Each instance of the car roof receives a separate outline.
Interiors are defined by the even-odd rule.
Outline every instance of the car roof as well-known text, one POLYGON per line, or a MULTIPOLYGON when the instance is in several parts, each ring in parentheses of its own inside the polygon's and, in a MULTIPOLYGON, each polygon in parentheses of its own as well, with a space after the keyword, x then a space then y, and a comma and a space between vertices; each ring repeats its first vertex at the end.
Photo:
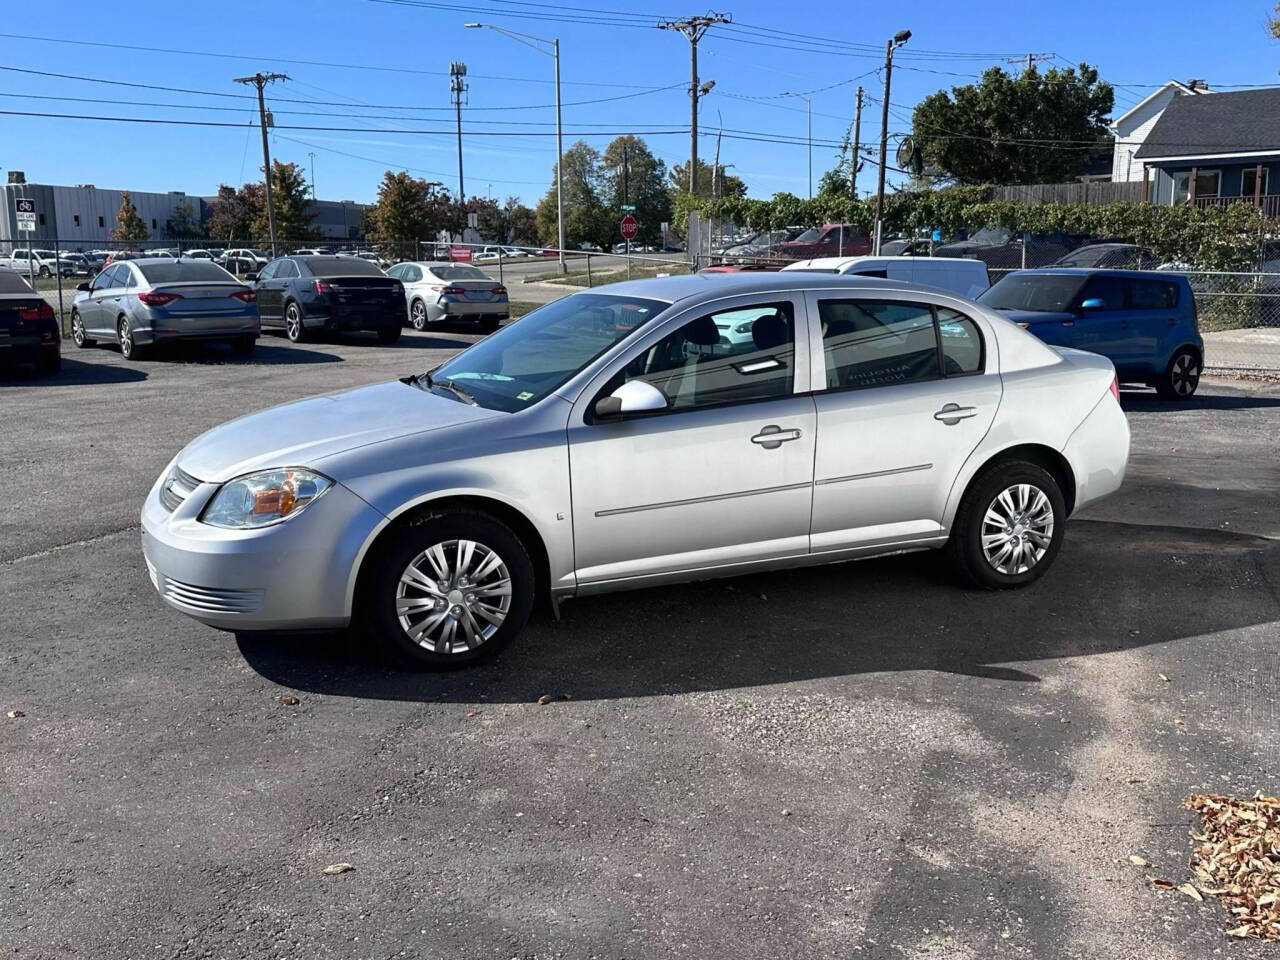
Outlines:
POLYGON ((891 261, 891 262, 918 263, 975 264, 985 269, 984 261, 968 258, 907 256, 899 255, 859 255, 857 256, 815 258, 797 261, 782 268, 783 272, 789 270, 798 271, 804 268, 827 269, 837 270, 847 266, 865 263, 891 261))
POLYGON ((1096 275, 1146 279, 1152 278, 1161 279, 1176 279, 1183 278, 1181 274, 1172 271, 1130 270, 1106 268, 1076 267, 1057 267, 1051 266, 1047 267, 1012 271, 1011 275, 1046 275, 1091 276, 1096 275))
MULTIPOLYGON (((809 289, 829 289, 833 287, 864 288, 871 290, 912 288, 917 289, 914 285, 872 277, 808 272, 804 271, 700 274, 653 278, 620 282, 603 287, 591 288, 581 292, 660 300, 669 302, 708 300, 753 293, 803 291, 809 289)), ((920 291, 940 292, 919 286, 920 291)))

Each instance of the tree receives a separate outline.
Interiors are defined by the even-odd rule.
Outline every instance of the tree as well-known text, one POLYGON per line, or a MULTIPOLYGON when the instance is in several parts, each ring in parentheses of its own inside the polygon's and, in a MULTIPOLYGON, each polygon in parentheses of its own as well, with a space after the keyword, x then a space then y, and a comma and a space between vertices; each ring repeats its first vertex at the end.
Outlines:
POLYGON ((376 203, 365 211, 368 221, 366 231, 371 240, 387 252, 394 252, 397 244, 435 238, 441 229, 448 227, 456 219, 448 193, 436 190, 433 184, 404 172, 386 171, 379 187, 376 203))
POLYGON ((1274 14, 1268 18, 1268 28, 1272 37, 1276 39, 1280 39, 1280 3, 1277 3, 1274 14))
MULTIPOLYGON (((566 246, 571 249, 586 241, 604 247, 611 243, 616 230, 613 215, 602 200, 605 185, 602 181, 600 169, 600 153, 582 141, 578 141, 565 151, 563 158, 563 203, 566 246)), ((538 233, 542 243, 550 247, 557 244, 557 216, 556 187, 553 168, 551 186, 538 205, 536 213, 538 233)))
POLYGON ((192 203, 185 201, 179 201, 175 206, 171 215, 166 221, 164 229, 165 236, 170 239, 192 239, 204 236, 204 226, 195 215, 192 203))
POLYGON ((631 205, 636 208, 634 214, 639 226, 637 239, 644 243, 658 243, 661 239, 661 223, 670 221, 672 206, 666 183, 666 167, 664 162, 653 154, 643 140, 630 134, 613 140, 606 148, 601 159, 605 196, 618 224, 623 216, 622 205, 631 205))
POLYGON ((208 234, 213 241, 230 246, 239 243, 251 243, 254 239, 254 222, 262 213, 265 202, 265 191, 262 183, 244 185, 238 190, 226 184, 219 185, 216 199, 210 203, 211 215, 207 225, 208 234))
POLYGON ((523 204, 516 197, 509 197, 503 207, 503 212, 507 225, 507 237, 509 242, 524 246, 531 246, 538 244, 538 232, 536 215, 534 210, 523 204))
MULTIPOLYGON (((312 203, 310 187, 300 166, 291 162, 273 161, 271 173, 272 196, 277 238, 282 241, 310 240, 317 238, 318 234, 312 227, 312 203)), ((253 234, 264 239, 271 237, 265 203, 253 222, 253 234)))
POLYGON ((117 227, 110 232, 110 239, 127 247, 135 246, 149 239, 150 234, 145 224, 132 202, 128 191, 122 191, 120 207, 116 217, 117 227))
MULTIPOLYGON (((718 177, 713 176, 713 166, 698 158, 698 196, 713 197, 712 196, 741 198, 746 196, 747 190, 745 183, 741 178, 727 173, 726 167, 722 164, 718 166, 718 177)), ((689 194, 688 162, 681 164, 676 164, 671 167, 668 179, 673 202, 676 194, 689 194)))
POLYGON ((1107 119, 1114 105, 1113 89, 1086 63, 1077 68, 1051 69, 1042 74, 1033 67, 1015 77, 996 66, 984 72, 981 82, 934 93, 919 103, 913 112, 913 138, 927 168, 959 184, 999 183, 1027 184, 1063 181, 1077 176, 1108 141, 1107 119))

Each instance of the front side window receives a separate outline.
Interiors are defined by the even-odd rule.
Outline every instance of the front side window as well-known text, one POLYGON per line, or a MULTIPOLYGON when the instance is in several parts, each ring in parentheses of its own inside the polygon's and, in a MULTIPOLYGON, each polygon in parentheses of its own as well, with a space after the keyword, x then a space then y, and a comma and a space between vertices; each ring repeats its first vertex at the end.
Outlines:
POLYGON ((665 395, 669 411, 789 396, 793 391, 795 324, 793 304, 782 301, 701 316, 685 324, 636 357, 625 369, 623 380, 645 380, 665 395))
POLYGON ((857 299, 818 301, 828 389, 855 389, 931 380, 940 377, 938 340, 932 309, 926 304, 857 299))
POLYGON ((267 281, 273 279, 279 267, 280 261, 275 261, 266 265, 259 273, 258 277, 259 281, 267 281))
MULTIPOLYGON (((481 407, 512 412, 519 411, 546 397, 606 351, 661 313, 668 306, 665 302, 604 294, 578 293, 540 307, 449 360, 431 372, 431 383, 451 382, 466 391, 481 407)), ((459 400, 458 392, 432 386, 419 377, 417 385, 459 400)))

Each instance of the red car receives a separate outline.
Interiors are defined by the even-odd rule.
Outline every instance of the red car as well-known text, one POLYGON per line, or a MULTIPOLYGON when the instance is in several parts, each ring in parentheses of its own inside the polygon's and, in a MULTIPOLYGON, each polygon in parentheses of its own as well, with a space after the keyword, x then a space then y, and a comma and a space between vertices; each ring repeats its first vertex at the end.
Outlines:
POLYGON ((869 254, 871 250, 871 241, 869 235, 849 224, 826 224, 821 227, 810 228, 793 240, 780 244, 779 257, 798 260, 832 256, 855 256, 869 254))

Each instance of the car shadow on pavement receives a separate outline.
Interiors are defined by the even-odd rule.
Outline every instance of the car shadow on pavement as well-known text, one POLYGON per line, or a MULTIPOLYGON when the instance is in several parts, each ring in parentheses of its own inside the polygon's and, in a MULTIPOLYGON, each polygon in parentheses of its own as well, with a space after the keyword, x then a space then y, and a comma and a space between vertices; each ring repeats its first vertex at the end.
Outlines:
POLYGON ((252 353, 245 356, 234 355, 229 346, 213 343, 184 343, 168 344, 153 348, 145 362, 163 362, 211 365, 283 365, 344 362, 344 357, 335 354, 312 350, 288 344, 273 344, 260 339, 252 353))
POLYGON ((538 617, 493 664, 442 674, 399 672, 381 660, 358 631, 319 635, 239 634, 241 654, 260 675, 289 688, 330 695, 412 701, 529 702, 542 696, 605 699, 731 689, 873 672, 931 670, 1010 681, 1035 682, 1035 661, 1102 654, 1280 620, 1280 541, 1218 531, 1083 520, 1074 522, 1053 570, 1029 589, 1000 592, 977 591, 957 585, 939 554, 917 554, 585 598, 564 603, 562 621, 538 617))
POLYGON ((392 347, 396 349, 410 348, 415 349, 450 350, 460 350, 470 346, 477 341, 437 336, 434 330, 426 333, 418 333, 407 330, 392 347))
POLYGON ((1121 391, 1121 407, 1127 412, 1177 413, 1181 411, 1213 410, 1220 411, 1265 408, 1280 408, 1280 396, 1209 394, 1197 394, 1184 401, 1165 401, 1153 392, 1121 391))
POLYGON ((64 356, 60 372, 50 375, 36 374, 31 367, 0 368, 0 388, 13 386, 32 387, 51 387, 123 383, 146 380, 148 375, 143 369, 108 363, 96 363, 70 359, 64 356))

